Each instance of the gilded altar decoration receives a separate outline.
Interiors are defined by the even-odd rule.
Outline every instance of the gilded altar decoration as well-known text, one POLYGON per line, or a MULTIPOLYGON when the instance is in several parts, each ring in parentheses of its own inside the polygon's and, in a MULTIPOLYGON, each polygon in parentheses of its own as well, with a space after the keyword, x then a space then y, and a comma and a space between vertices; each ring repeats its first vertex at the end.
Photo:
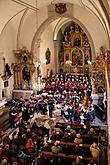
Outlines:
POLYGON ((67 10, 66 4, 64 3, 58 3, 56 4, 55 5, 55 12, 59 14, 62 14, 66 12, 67 10))
POLYGON ((14 74, 14 89, 31 89, 30 83, 31 85, 31 80, 33 73, 35 70, 35 66, 33 62, 33 58, 31 53, 25 48, 27 47, 23 47, 23 48, 19 50, 15 50, 13 51, 16 58, 16 62, 14 63, 12 63, 12 67, 14 74))
POLYGON ((59 63, 58 61, 59 67, 59 72, 63 70, 63 73, 68 73, 70 72, 76 74, 76 72, 82 74, 88 74, 89 70, 88 60, 89 61, 91 61, 91 47, 88 38, 86 34, 83 30, 77 23, 73 22, 71 22, 70 25, 67 26, 65 30, 63 30, 64 32, 61 37, 62 39, 62 43, 59 49, 60 50, 58 56, 59 54, 59 63), (67 61, 72 61, 72 64, 67 69, 66 62, 67 61))
MULTIPOLYGON (((96 93, 99 93, 101 88, 104 90, 106 89, 106 85, 105 74, 105 65, 106 67, 105 63, 106 64, 104 56, 104 51, 103 54, 101 50, 97 56, 96 60, 93 62, 92 61, 91 69, 91 73, 93 85, 96 93)), ((101 48, 100 51, 102 48, 101 46, 101 48)))
POLYGON ((108 51, 107 54, 107 73, 109 85, 110 87, 110 51, 108 51))

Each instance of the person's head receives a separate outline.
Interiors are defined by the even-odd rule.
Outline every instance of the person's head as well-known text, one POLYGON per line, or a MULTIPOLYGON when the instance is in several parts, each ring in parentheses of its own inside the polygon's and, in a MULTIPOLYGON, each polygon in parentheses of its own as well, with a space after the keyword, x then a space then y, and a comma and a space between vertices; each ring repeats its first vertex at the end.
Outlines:
POLYGON ((77 134, 76 135, 77 138, 81 138, 81 134, 79 133, 77 134))
POLYGON ((13 162, 13 165, 18 165, 18 163, 17 162, 13 162))
POLYGON ((9 144, 5 144, 4 148, 7 149, 9 149, 9 144))
POLYGON ((26 163, 26 155, 22 150, 19 154, 19 159, 20 163, 24 163, 22 164, 26 163))
POLYGON ((80 157, 78 155, 76 158, 76 165, 80 163, 80 157))
POLYGON ((70 133, 73 134, 75 134, 76 136, 76 131, 72 129, 70 129, 70 133))
POLYGON ((53 144, 56 146, 58 146, 60 142, 61 141, 57 141, 53 144))
POLYGON ((71 128, 71 126, 69 124, 67 127, 67 130, 70 130, 71 128))
POLYGON ((91 133, 95 131, 94 130, 93 128, 90 128, 90 131, 91 133))
POLYGON ((94 160, 91 160, 90 163, 90 165, 94 165, 94 160))
POLYGON ((26 139, 26 134, 23 134, 22 137, 22 139, 26 139))
POLYGON ((98 146, 97 145, 95 142, 93 142, 92 147, 96 149, 97 149, 98 146))
POLYGON ((3 159, 1 163, 1 165, 7 165, 8 163, 9 162, 5 159, 3 159))

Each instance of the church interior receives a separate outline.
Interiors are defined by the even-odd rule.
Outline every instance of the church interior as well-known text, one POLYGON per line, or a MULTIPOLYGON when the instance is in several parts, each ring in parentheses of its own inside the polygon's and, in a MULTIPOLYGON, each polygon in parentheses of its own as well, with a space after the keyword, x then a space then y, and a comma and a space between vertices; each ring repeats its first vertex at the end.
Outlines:
POLYGON ((0 0, 0 164, 3 165, 87 165, 110 165, 110 0, 0 0))

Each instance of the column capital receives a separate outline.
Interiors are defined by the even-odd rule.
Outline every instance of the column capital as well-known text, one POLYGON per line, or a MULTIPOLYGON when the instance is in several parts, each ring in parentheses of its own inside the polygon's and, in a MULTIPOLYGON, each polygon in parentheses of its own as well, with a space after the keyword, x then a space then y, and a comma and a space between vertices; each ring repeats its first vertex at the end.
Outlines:
POLYGON ((57 47, 58 47, 58 45, 59 41, 57 40, 53 40, 54 46, 57 47))

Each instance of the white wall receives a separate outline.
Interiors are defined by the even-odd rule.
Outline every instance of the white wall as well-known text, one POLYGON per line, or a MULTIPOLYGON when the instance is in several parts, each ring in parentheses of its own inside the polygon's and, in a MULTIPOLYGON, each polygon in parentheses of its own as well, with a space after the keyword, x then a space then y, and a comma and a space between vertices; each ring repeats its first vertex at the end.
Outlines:
POLYGON ((42 73, 45 77, 47 73, 46 71, 48 70, 46 69, 51 69, 49 70, 53 69, 52 70, 55 74, 54 69, 55 69, 54 56, 54 52, 53 37, 53 33, 52 28, 50 23, 49 27, 48 25, 45 31, 44 31, 41 37, 40 51, 39 56, 40 54, 41 67, 42 73), (46 65, 45 63, 44 65, 45 61, 45 53, 47 48, 49 48, 51 52, 51 55, 50 64, 46 65))
POLYGON ((44 22, 48 15, 47 14, 47 9, 45 6, 44 8, 38 11, 37 13, 34 11, 29 10, 26 15, 21 26, 20 41, 19 46, 20 44, 20 48, 23 48, 21 47, 26 46, 29 51, 31 50, 31 46, 32 40, 37 29, 42 23, 43 22, 44 22))
MULTIPOLYGON (((75 5, 74 6, 73 11, 73 15, 70 16, 74 18, 75 18, 81 22, 85 27, 93 40, 95 53, 99 52, 99 48, 103 45, 105 49, 109 49, 108 40, 106 33, 104 30, 102 25, 98 18, 89 11, 82 7, 75 5)), ((14 63, 14 57, 12 51, 12 50, 16 49, 17 41, 17 35, 20 19, 23 13, 21 13, 21 15, 14 17, 7 25, 4 29, 0 37, 0 49, 3 53, 5 57, 10 66, 13 61, 14 63)), ((55 24, 49 23, 51 24, 47 24, 46 30, 44 27, 43 32, 41 38, 40 50, 39 54, 40 56, 40 60, 43 61, 45 60, 45 52, 48 47, 50 48, 51 52, 51 64, 47 65, 42 64, 41 66, 42 68, 42 72, 45 76, 46 74, 46 69, 51 68, 49 69, 53 69, 55 68, 54 59, 54 54, 53 35, 53 29, 54 31, 53 25, 55 28, 55 24)), ((29 51, 31 48, 32 38, 33 40, 34 35, 37 30, 36 21, 36 12, 29 10, 29 11, 26 15, 21 28, 20 38, 19 43, 20 47, 25 46, 26 46, 29 51)), ((48 16, 47 7, 42 7, 38 12, 38 29, 48 18, 48 16)), ((11 77, 9 80, 12 83, 9 83, 9 92, 8 97, 10 97, 10 93, 13 88, 13 81, 11 77)), ((4 13, 3 18, 5 18, 5 14, 4 13)), ((57 20, 56 23, 57 25, 57 20)))
MULTIPOLYGON (((21 16, 21 13, 17 18, 18 18, 16 21, 16 18, 12 20, 10 21, 6 27, 2 32, 0 36, 0 52, 2 52, 1 56, 2 56, 1 58, 5 57, 5 63, 8 63, 11 69, 12 74, 13 74, 13 71, 11 67, 11 64, 15 62, 15 58, 13 52, 13 50, 16 50, 17 40, 17 32, 19 31, 17 31, 19 23, 19 20, 21 16)), ((6 89, 6 96, 8 100, 11 99, 12 95, 13 85, 14 84, 13 75, 11 77, 11 78, 8 79, 9 85, 6 89)), ((1 81, 0 86, 1 84, 1 90, 4 89, 4 83, 2 79, 0 81, 1 81)), ((4 74, 3 71, 4 70, 3 59, 2 61, 2 75, 4 74)))
POLYGON ((109 44, 108 40, 107 35, 101 23, 98 18, 94 15, 92 14, 94 13, 90 12, 84 8, 80 8, 82 7, 76 5, 74 8, 73 15, 76 18, 85 26, 89 33, 92 38, 94 45, 96 55, 98 51, 99 52, 100 47, 103 46, 104 46, 105 49, 109 49, 109 44))

